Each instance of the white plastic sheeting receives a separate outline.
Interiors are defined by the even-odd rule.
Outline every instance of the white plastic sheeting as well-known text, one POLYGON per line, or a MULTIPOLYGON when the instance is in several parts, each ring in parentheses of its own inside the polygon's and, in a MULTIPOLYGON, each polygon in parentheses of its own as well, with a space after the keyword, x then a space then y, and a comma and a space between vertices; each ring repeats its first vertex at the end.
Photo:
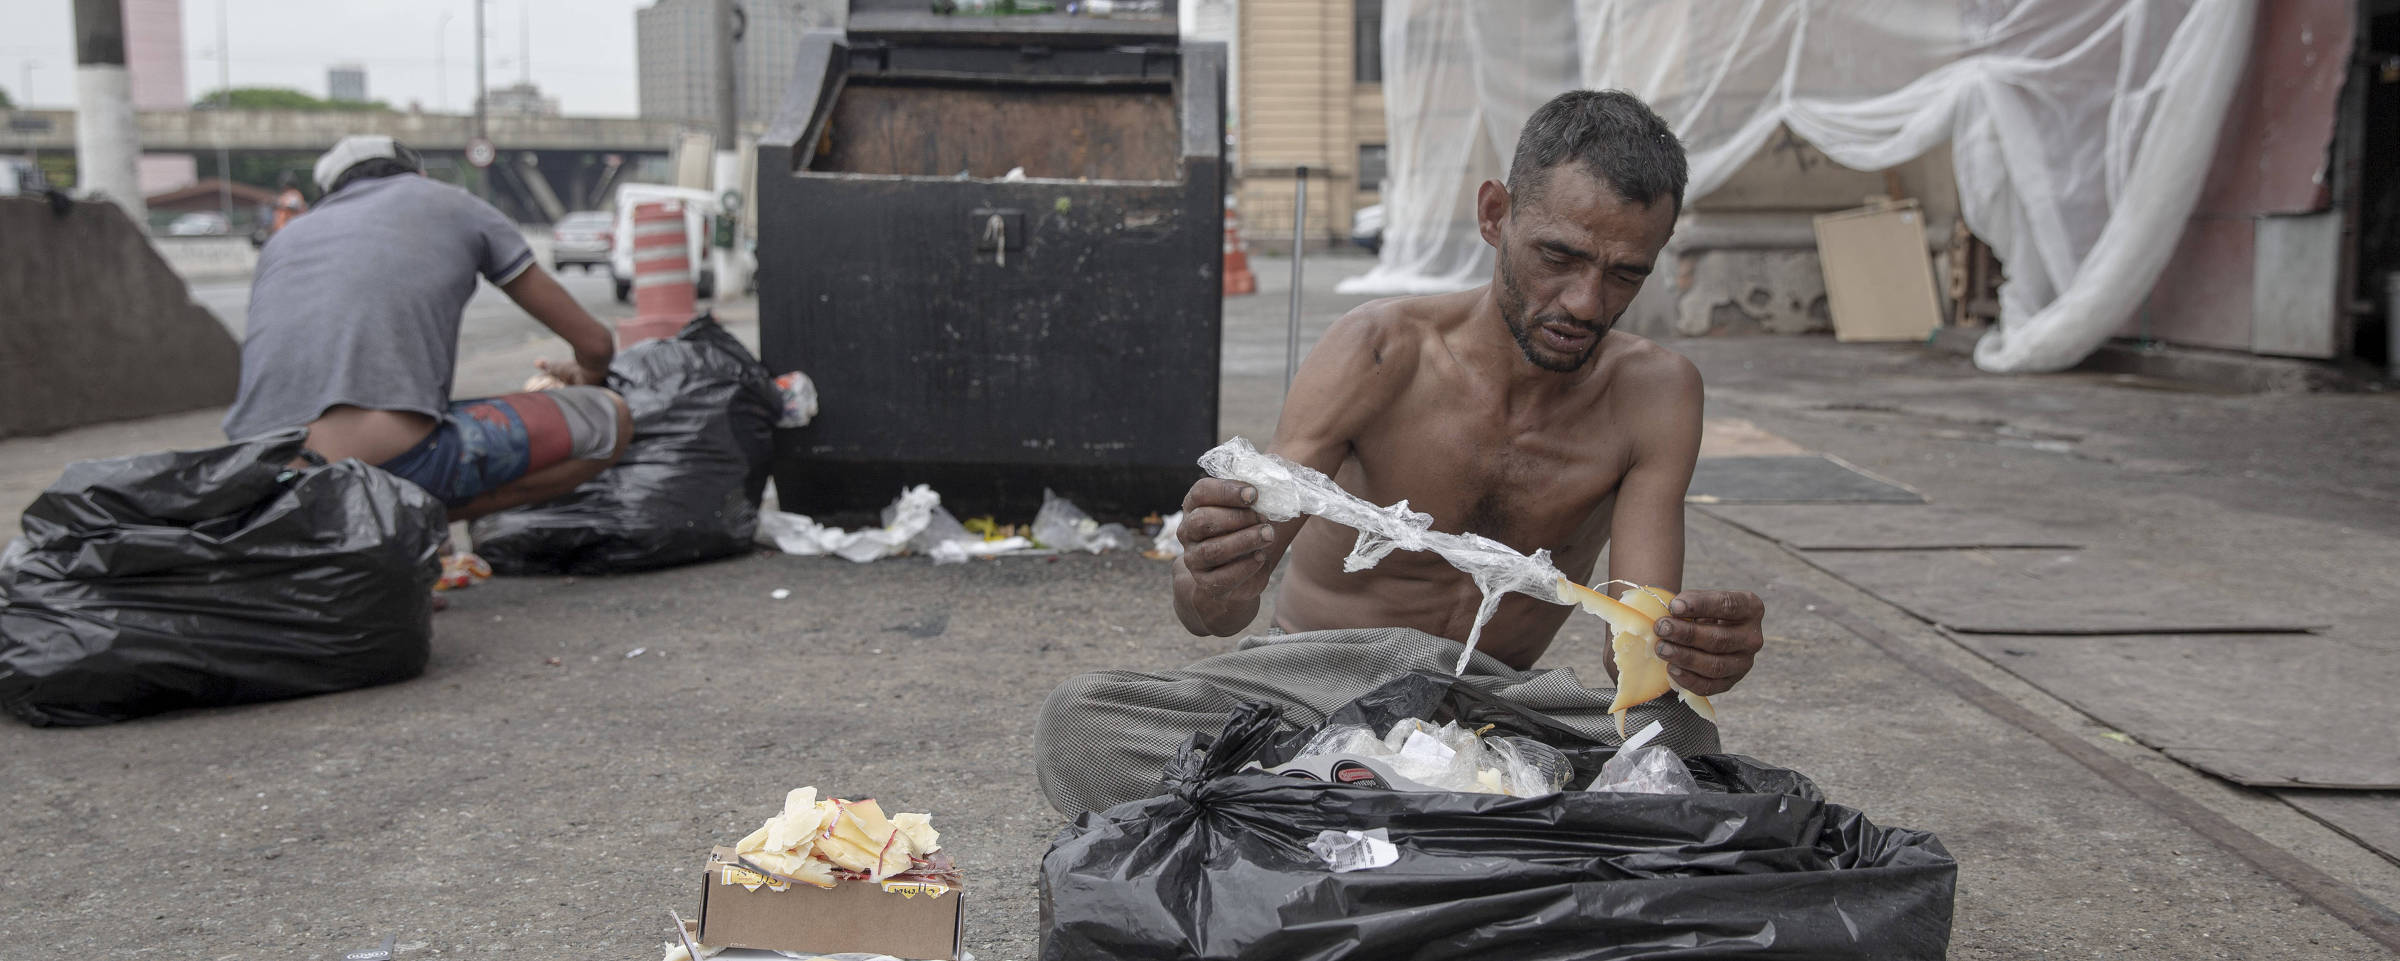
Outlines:
POLYGON ((1783 126, 1848 168, 1886 170, 1950 141, 1964 219, 2005 264, 2000 324, 1976 349, 1978 366, 1999 372, 2055 370, 2075 364, 2121 327, 2154 284, 2193 210, 2250 46, 2257 0, 1718 0, 1554 0, 1500 5, 1458 0, 1392 0, 1385 19, 1385 91, 1392 132, 1385 246, 1377 268, 1344 284, 1344 291, 1390 293, 1461 289, 1489 280, 1491 254, 1474 229, 1473 195, 1481 180, 1503 178, 1517 128, 1544 99, 1573 86, 1626 89, 1650 103, 1684 138, 1691 157, 1690 199, 1721 186, 1783 126), (1560 80, 1561 47, 1579 70, 1572 82, 1560 80))

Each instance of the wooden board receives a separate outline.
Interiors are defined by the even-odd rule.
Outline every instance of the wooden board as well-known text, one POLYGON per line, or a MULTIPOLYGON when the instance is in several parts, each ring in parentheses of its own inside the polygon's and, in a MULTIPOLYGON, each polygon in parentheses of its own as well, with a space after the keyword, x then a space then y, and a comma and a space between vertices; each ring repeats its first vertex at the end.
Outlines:
POLYGON ((2274 595, 2255 584, 2227 582, 2223 566, 2204 563, 2208 558, 2134 558, 2111 552, 2044 549, 1976 549, 1972 550, 1846 550, 1805 552, 1809 562, 1916 616, 1957 631, 2008 634, 2146 634, 2310 631, 2328 626, 2328 619, 2303 610, 2276 609, 2258 601, 2274 595))
POLYGON ((1686 502, 1701 504, 1785 503, 1920 503, 1925 499, 1916 492, 1891 481, 1871 475, 1827 454, 1796 456, 1749 456, 1710 458, 1699 461, 1687 493, 1686 502))
POLYGON ((2085 542, 2065 531, 1993 514, 1922 505, 1890 504, 1836 504, 1766 505, 1704 504, 1695 506, 1703 512, 1793 548, 1811 550, 2007 548, 2081 548, 2085 542))
POLYGON ((1814 222, 1830 312, 1838 341, 1923 341, 1939 326, 1941 309, 1934 285, 1922 210, 1914 199, 1817 216, 1814 222))
POLYGON ((1951 632, 1956 642, 2116 729, 2183 762, 2229 780, 2253 786, 2400 790, 2400 714, 2378 708, 2400 684, 2400 654, 2374 653, 2326 636, 2306 634, 2192 634, 2113 636, 2015 636, 1951 632))

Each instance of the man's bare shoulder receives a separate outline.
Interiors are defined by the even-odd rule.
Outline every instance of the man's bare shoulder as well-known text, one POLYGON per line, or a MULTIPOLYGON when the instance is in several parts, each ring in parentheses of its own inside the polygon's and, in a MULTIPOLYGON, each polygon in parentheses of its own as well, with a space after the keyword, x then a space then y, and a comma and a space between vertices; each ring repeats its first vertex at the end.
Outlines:
POLYGON ((1479 289, 1459 293, 1394 297, 1367 302, 1348 311, 1332 325, 1316 350, 1331 349, 1377 368, 1398 365, 1398 372, 1412 371, 1427 347, 1438 342, 1443 332, 1464 321, 1480 293, 1479 289))
POLYGON ((1604 379, 1611 394, 1644 403, 1661 403, 1679 400, 1699 401, 1703 391, 1702 378, 1696 366, 1686 357, 1652 340, 1621 331, 1610 331, 1603 348, 1604 379))

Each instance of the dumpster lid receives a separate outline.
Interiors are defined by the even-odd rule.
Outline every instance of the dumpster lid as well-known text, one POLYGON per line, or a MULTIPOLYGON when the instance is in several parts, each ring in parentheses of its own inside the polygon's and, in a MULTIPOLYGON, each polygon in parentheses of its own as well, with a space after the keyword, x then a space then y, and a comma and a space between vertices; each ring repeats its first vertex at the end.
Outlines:
POLYGON ((933 12, 929 0, 851 0, 846 32, 854 39, 881 40, 900 43, 983 44, 1010 46, 1038 43, 1072 46, 1173 43, 1179 38, 1178 25, 1170 6, 1164 19, 1100 18, 1053 13, 1012 15, 942 14, 933 12))

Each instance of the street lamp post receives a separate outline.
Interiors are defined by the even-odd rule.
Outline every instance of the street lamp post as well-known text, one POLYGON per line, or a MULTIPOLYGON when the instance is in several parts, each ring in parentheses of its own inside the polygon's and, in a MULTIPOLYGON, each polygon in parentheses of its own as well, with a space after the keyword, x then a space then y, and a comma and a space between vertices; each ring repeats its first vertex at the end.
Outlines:
POLYGON ((228 119, 226 115, 230 107, 229 58, 226 7, 230 0, 219 0, 217 12, 218 42, 216 53, 220 68, 220 91, 219 114, 216 132, 219 174, 221 213, 230 228, 233 221, 233 205, 230 187, 232 174, 229 164, 229 150, 225 141, 228 119))

